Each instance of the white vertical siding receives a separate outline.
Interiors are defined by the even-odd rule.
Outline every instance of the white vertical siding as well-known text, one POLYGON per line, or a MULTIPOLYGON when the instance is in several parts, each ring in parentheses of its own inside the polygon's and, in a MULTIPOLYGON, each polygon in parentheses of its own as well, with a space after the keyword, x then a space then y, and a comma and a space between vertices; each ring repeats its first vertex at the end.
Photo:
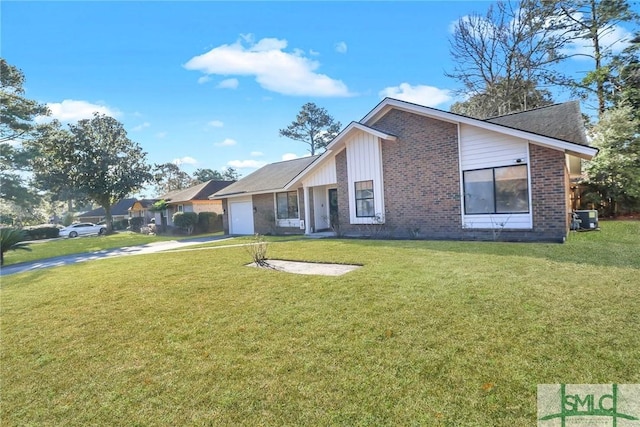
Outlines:
POLYGON ((324 164, 306 178, 304 179, 303 184, 304 186, 309 187, 324 185, 337 184, 336 166, 335 161, 335 156, 331 156, 324 164))
POLYGON ((464 214, 464 197, 461 197, 462 209, 462 222, 464 228, 481 229, 533 229, 531 198, 531 186, 528 141, 467 125, 460 125, 460 159, 461 169, 460 174, 461 194, 464 194, 463 171, 470 170, 506 166, 512 166, 520 164, 528 164, 527 173, 529 185, 529 213, 507 214, 478 214, 470 215, 464 214))
POLYGON ((375 213, 384 216, 383 183, 381 152, 381 143, 379 138, 373 135, 363 132, 358 132, 346 142, 347 165, 348 179, 350 222, 353 224, 364 224, 378 222, 373 218, 356 218, 355 199, 355 182, 373 180, 375 213))

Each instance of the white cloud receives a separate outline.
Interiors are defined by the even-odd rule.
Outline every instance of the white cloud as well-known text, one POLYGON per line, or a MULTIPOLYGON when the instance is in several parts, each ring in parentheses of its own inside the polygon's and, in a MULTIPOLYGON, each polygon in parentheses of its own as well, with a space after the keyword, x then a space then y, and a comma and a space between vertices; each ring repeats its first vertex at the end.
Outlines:
POLYGON ((132 128, 133 131, 140 131, 151 126, 149 122, 145 122, 141 124, 132 128))
POLYGON ((165 131, 161 131, 163 132, 157 132, 155 136, 160 139, 164 138, 166 137, 168 133, 165 131))
POLYGON ((252 35, 242 35, 240 40, 231 45, 225 44, 217 47, 206 53, 191 58, 184 66, 187 70, 197 70, 209 75, 219 75, 254 76, 256 81, 266 90, 286 95, 303 96, 332 96, 343 97, 351 95, 346 85, 341 81, 316 72, 320 65, 318 62, 305 57, 302 51, 284 52, 288 41, 272 38, 265 38, 254 44, 252 35))
POLYGON ((264 155, 264 153, 259 151, 253 151, 249 154, 253 157, 259 157, 264 155))
POLYGON ((452 97, 449 90, 436 88, 431 86, 419 85, 413 86, 407 83, 402 83, 398 86, 388 87, 379 92, 380 98, 389 97, 426 106, 433 107, 450 101, 452 97))
POLYGON ((238 79, 234 78, 229 78, 231 79, 226 79, 222 81, 216 86, 217 88, 230 89, 235 89, 239 86, 239 82, 238 79))
POLYGON ((184 164, 194 165, 198 163, 197 160, 191 157, 187 156, 184 157, 175 159, 171 162, 178 166, 184 164))
POLYGON ((237 140, 236 142, 235 140, 230 138, 227 138, 222 141, 217 143, 214 143, 215 146, 233 146, 237 144, 237 140))
POLYGON ((34 120, 38 123, 41 123, 56 119, 62 122, 76 122, 83 119, 91 119, 94 112, 117 118, 121 113, 116 110, 114 110, 104 105, 94 104, 86 101, 67 99, 59 103, 48 103, 47 106, 51 113, 49 116, 39 116, 34 120))
POLYGON ((336 43, 335 47, 335 51, 342 54, 347 53, 348 48, 346 43, 343 41, 339 41, 341 42, 336 43))
POLYGON ((199 77, 197 81, 199 84, 203 84, 209 82, 211 80, 210 76, 207 75, 199 77))
POLYGON ((256 169, 266 165, 266 162, 254 160, 232 160, 227 163, 228 166, 235 168, 241 168, 256 169))
POLYGON ((213 120, 206 123, 211 127, 223 127, 224 125, 224 123, 222 121, 218 120, 213 120))
POLYGON ((297 159, 298 157, 299 156, 293 153, 286 153, 282 155, 282 161, 297 159))

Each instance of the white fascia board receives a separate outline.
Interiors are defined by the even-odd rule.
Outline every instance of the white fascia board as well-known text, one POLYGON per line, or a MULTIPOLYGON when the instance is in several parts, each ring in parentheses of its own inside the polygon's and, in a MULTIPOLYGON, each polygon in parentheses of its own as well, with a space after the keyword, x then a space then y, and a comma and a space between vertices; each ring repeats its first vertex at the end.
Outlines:
POLYGON ((326 160, 340 151, 338 148, 355 131, 360 131, 371 134, 379 138, 386 140, 394 141, 398 138, 394 135, 388 134, 375 129, 358 122, 352 122, 346 127, 333 139, 331 143, 327 145, 326 150, 318 159, 311 164, 284 188, 283 190, 287 190, 302 181, 304 177, 321 165, 325 163, 326 160))
POLYGON ((263 194, 270 194, 285 191, 284 187, 283 189, 274 189, 264 190, 249 192, 243 192, 228 194, 213 195, 210 199, 213 200, 231 199, 263 194))
MULTIPOLYGON (((388 134, 378 130, 372 128, 362 123, 356 122, 352 122, 340 132, 326 148, 328 152, 333 149, 337 145, 344 142, 352 133, 356 130, 371 134, 379 138, 387 140, 395 140, 398 138, 394 135, 388 134)), ((321 157, 324 157, 324 153, 321 157)))
POLYGON ((598 153, 598 149, 574 143, 540 135, 520 130, 473 118, 460 115, 391 98, 386 98, 361 120, 362 123, 367 124, 374 122, 384 115, 393 108, 457 124, 465 124, 527 140, 533 143, 547 147, 560 150, 575 156, 588 160, 592 158, 598 153))

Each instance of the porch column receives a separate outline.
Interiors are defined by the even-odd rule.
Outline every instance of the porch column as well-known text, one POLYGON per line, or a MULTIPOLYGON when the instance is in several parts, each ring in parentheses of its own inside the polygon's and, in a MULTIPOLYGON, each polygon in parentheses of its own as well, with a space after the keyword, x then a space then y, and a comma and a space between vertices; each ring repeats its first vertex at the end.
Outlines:
POLYGON ((312 188, 303 186, 304 200, 304 211, 305 231, 305 235, 311 234, 311 226, 310 222, 311 220, 311 216, 310 212, 311 208, 310 203, 311 199, 310 194, 312 188))

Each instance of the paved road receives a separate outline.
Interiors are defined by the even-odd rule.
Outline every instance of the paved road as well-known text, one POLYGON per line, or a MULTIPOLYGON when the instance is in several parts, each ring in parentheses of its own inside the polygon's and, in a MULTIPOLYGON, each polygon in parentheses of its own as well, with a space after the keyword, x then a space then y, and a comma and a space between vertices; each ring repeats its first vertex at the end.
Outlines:
POLYGON ((31 271, 87 261, 123 256, 139 255, 184 248, 190 246, 213 241, 220 240, 231 239, 227 236, 215 236, 211 237, 204 237, 191 239, 156 242, 144 245, 102 250, 94 252, 61 256, 52 258, 10 265, 0 269, 0 275, 3 276, 27 271, 31 271))

